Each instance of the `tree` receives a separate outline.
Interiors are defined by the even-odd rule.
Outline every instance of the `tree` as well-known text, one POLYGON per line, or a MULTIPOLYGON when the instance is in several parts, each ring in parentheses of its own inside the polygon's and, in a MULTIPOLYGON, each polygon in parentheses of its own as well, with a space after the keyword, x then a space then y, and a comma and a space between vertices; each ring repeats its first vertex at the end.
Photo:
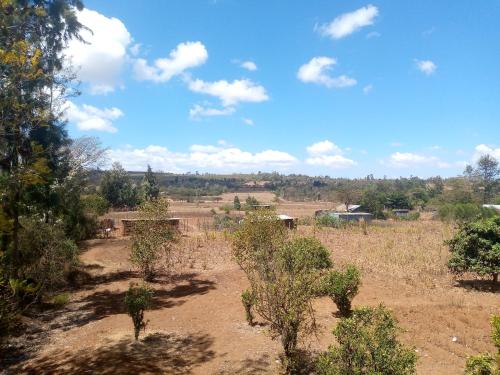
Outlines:
POLYGON ((341 316, 346 317, 351 314, 351 303, 353 298, 357 295, 361 281, 360 273, 356 267, 352 265, 347 266, 345 271, 331 271, 327 274, 326 274, 322 283, 322 292, 330 297, 337 306, 338 309, 341 316))
POLYGON ((342 185, 338 188, 337 193, 338 198, 345 206, 347 211, 349 210, 349 206, 357 202, 360 198, 360 192, 352 182, 348 181, 342 185))
POLYGON ((449 269, 455 273, 473 272, 482 276, 487 275, 491 276, 496 283, 500 272, 500 215, 489 219, 483 219, 473 222, 462 223, 457 234, 451 240, 447 241, 451 254, 448 264, 449 269))
POLYGON ((150 201, 159 198, 160 188, 155 174, 152 170, 149 164, 148 165, 147 170, 143 178, 142 187, 145 199, 150 201))
POLYGON ((238 196, 235 196, 234 199, 233 203, 234 209, 240 211, 241 207, 241 205, 240 200, 238 196))
POLYGON ((269 323, 272 337, 280 340, 284 354, 282 362, 286 374, 296 373, 298 365, 297 348, 299 332, 306 334, 313 332, 315 328, 314 313, 311 304, 312 299, 318 294, 321 270, 331 267, 329 252, 315 238, 297 238, 287 241, 287 234, 283 225, 272 211, 257 211, 249 214, 236 234, 233 244, 233 253, 238 263, 245 273, 249 281, 255 310, 260 317, 269 323))
POLYGON ((124 299, 128 314, 132 319, 134 327, 134 336, 136 341, 138 340, 140 331, 141 329, 145 330, 147 324, 144 320, 144 312, 151 307, 153 292, 146 284, 142 284, 142 285, 131 283, 124 299))
POLYGON ((408 196, 402 192, 398 191, 397 191, 389 193, 386 200, 386 206, 387 208, 396 209, 411 209, 412 205, 408 196))
POLYGON ((382 304, 375 308, 366 307, 354 310, 351 316, 340 320, 333 333, 338 344, 330 346, 327 351, 320 355, 317 364, 317 370, 319 375, 344 375, 367 374, 402 375, 414 374, 417 357, 413 349, 403 346, 397 339, 398 325, 392 315, 382 304))
POLYGON ((171 265, 170 253, 171 255, 171 246, 174 241, 176 235, 173 228, 168 224, 169 214, 169 205, 167 199, 159 199, 154 201, 144 202, 139 209, 139 220, 134 223, 132 234, 131 262, 141 270, 144 280, 152 280, 156 274, 159 260, 164 259, 164 264, 169 272, 171 265))
POLYGON ((8 272, 15 278, 22 256, 19 246, 20 217, 40 215, 46 223, 53 223, 57 219, 49 216, 52 210, 58 203, 58 193, 53 189, 67 173, 64 163, 67 158, 64 147, 69 141, 54 98, 54 93, 63 98, 72 79, 63 70, 64 56, 61 52, 70 38, 80 38, 78 33, 82 26, 78 23, 75 10, 84 8, 80 0, 18 1, 7 0, 0 2, 0 166, 2 198, 2 211, 8 227, 1 235, 1 250, 9 253, 9 263, 8 272))
POLYGON ((100 183, 100 192, 108 201, 113 207, 135 207, 139 202, 139 195, 136 187, 128 174, 123 168, 119 162, 114 162, 111 170, 105 172, 100 183))
POLYGON ((364 192, 361 199, 360 203, 363 209, 367 212, 371 213, 378 219, 384 219, 385 217, 383 210, 384 210, 384 203, 386 202, 386 198, 385 194, 384 194, 375 190, 371 189, 364 192))
POLYGON ((469 165, 465 169, 464 173, 472 182, 476 191, 482 191, 482 203, 488 203, 492 199, 498 185, 498 178, 500 174, 499 162, 492 156, 487 154, 480 157, 475 168, 469 165))

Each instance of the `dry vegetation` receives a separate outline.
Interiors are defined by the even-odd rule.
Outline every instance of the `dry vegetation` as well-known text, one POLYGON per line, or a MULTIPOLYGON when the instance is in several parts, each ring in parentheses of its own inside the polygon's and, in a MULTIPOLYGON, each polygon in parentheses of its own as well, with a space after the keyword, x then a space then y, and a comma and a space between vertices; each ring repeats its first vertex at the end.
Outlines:
MULTIPOLYGON (((256 374, 275 373, 279 345, 270 339, 265 326, 248 327, 239 295, 247 286, 246 278, 231 258, 227 233, 208 230, 197 224, 205 216, 203 214, 185 219, 185 233, 174 249, 175 271, 171 278, 158 278, 152 285, 155 291, 153 309, 145 313, 149 325, 140 342, 133 345, 132 326, 121 303, 129 282, 140 278, 129 262, 129 238, 117 238, 90 241, 81 258, 90 277, 73 291, 71 302, 61 310, 43 314, 44 325, 36 335, 48 337, 33 358, 12 368, 12 373, 93 373, 149 373, 204 374, 256 374)), ((467 355, 493 350, 489 335, 489 317, 500 310, 499 291, 478 290, 482 284, 470 282, 457 283, 446 270, 448 251, 443 242, 453 234, 454 227, 435 221, 421 220, 417 222, 377 222, 367 227, 367 235, 362 227, 354 226, 343 229, 322 229, 312 226, 300 226, 297 233, 317 236, 331 251, 333 261, 337 264, 355 263, 361 269, 363 284, 353 306, 384 304, 393 310, 405 331, 401 335, 404 342, 415 347, 419 357, 418 374, 461 374, 467 355)), ((314 303, 320 330, 319 335, 300 343, 314 353, 327 347, 332 340, 331 330, 337 319, 333 314, 335 307, 329 298, 321 298, 314 303)), ((172 205, 174 214, 198 210, 186 203, 172 205)), ((317 207, 303 203, 299 209, 310 215, 317 207)), ((290 212, 280 204, 279 211, 290 212)), ((115 217, 130 215, 118 212, 115 217)), ((232 201, 233 193, 226 200, 232 201)))

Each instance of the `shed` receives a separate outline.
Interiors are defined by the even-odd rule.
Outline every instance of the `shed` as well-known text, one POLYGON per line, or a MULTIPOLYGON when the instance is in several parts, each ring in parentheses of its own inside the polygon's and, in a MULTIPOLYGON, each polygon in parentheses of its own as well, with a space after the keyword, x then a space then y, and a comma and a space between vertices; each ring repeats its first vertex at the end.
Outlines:
POLYGON ((488 204, 483 204, 482 207, 487 208, 493 209, 500 213, 500 205, 488 204))
POLYGON ((327 214, 340 220, 347 221, 353 221, 357 222, 364 221, 368 223, 370 223, 371 222, 373 218, 373 214, 369 213, 359 212, 354 213, 348 212, 332 212, 332 213, 327 214))
POLYGON ((352 213, 361 211, 361 205, 348 205, 347 209, 346 211, 346 206, 347 205, 343 204, 336 207, 336 212, 350 212, 352 213))
POLYGON ((297 218, 294 218, 284 214, 282 214, 278 215, 279 218, 284 224, 288 229, 295 229, 297 226, 297 218))

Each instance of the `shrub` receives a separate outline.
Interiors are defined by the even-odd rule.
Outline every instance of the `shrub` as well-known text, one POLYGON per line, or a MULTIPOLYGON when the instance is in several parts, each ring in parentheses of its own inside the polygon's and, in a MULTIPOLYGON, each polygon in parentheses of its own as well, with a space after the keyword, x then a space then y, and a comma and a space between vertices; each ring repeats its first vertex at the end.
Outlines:
POLYGON ((473 272, 482 276, 487 275, 492 276, 494 281, 498 281, 498 275, 500 272, 500 215, 494 218, 461 224, 458 232, 451 240, 447 241, 451 254, 448 264, 449 269, 453 272, 460 274, 464 272, 473 272))
POLYGON ((141 270, 144 280, 152 280, 156 274, 158 263, 164 256, 165 264, 167 268, 171 266, 170 252, 172 243, 176 240, 176 235, 174 231, 166 222, 169 217, 169 204, 164 198, 143 203, 139 209, 139 216, 142 220, 135 223, 132 234, 131 262, 141 270))
POLYGON ((140 284, 131 283, 125 297, 124 301, 127 311, 133 322, 134 328, 134 337, 137 342, 139 335, 141 329, 145 330, 147 324, 144 320, 144 312, 151 307, 153 292, 146 284, 138 285, 140 284))
POLYGON ((489 353, 485 353, 474 356, 468 357, 465 368, 465 373, 468 375, 496 375, 500 374, 500 316, 493 316, 491 321, 492 327, 492 340, 494 344, 497 349, 496 359, 489 353))
POLYGON ((232 230, 236 228, 237 224, 236 220, 230 216, 226 214, 222 215, 217 215, 217 214, 213 216, 214 224, 214 226, 216 230, 232 230))
POLYGON ((0 281, 0 345, 4 338, 8 336, 17 324, 19 320, 19 314, 17 309, 16 302, 13 297, 11 291, 8 287, 6 281, 0 281))
POLYGON ((60 307, 61 307, 69 303, 70 299, 70 294, 68 293, 63 293, 59 294, 56 294, 56 295, 52 297, 52 302, 55 306, 60 307))
POLYGON ((325 215, 321 215, 316 218, 316 223, 318 226, 325 227, 340 228, 344 228, 347 226, 347 222, 333 216, 327 214, 325 215))
POLYGON ((495 210, 488 208, 483 207, 476 204, 471 203, 467 203, 451 204, 450 203, 441 205, 438 209, 438 218, 443 221, 458 221, 460 222, 469 221, 479 218, 489 218, 495 216, 496 214, 495 210))
POLYGON ((249 325, 252 326, 254 325, 254 320, 253 322, 254 317, 252 311, 253 306, 255 301, 255 297, 253 293, 250 289, 248 289, 243 292, 241 296, 246 315, 246 319, 249 325))
POLYGON ((414 374, 417 357, 413 350, 402 345, 397 339, 398 326, 391 314, 382 304, 381 305, 375 308, 364 308, 354 310, 351 316, 340 320, 333 333, 338 343, 336 346, 330 346, 327 351, 321 354, 317 362, 317 370, 320 375, 376 374, 393 375, 401 375, 414 374))
POLYGON ((273 213, 268 211, 255 211, 248 216, 235 234, 235 239, 233 243, 233 253, 239 265, 247 275, 254 298, 254 308, 260 317, 269 323, 270 332, 274 339, 280 339, 284 354, 282 362, 285 373, 289 374, 295 373, 300 366, 297 354, 297 345, 299 332, 306 334, 313 332, 315 328, 313 310, 310 302, 317 294, 321 270, 331 265, 328 252, 317 240, 309 238, 298 238, 288 241, 286 229, 273 213))
POLYGON ((360 273, 354 265, 349 265, 344 272, 340 271, 332 271, 325 275, 323 282, 323 293, 329 296, 336 305, 339 311, 340 315, 345 317, 350 315, 352 299, 357 295, 361 281, 360 273))
POLYGON ((17 274, 19 280, 26 280, 30 283, 39 285, 41 290, 52 290, 65 284, 67 275, 77 263, 77 257, 78 249, 75 243, 67 238, 63 229, 57 225, 52 225, 38 220, 30 219, 24 219, 22 222, 22 228, 20 232, 19 242, 22 255, 22 264, 18 265, 17 274))

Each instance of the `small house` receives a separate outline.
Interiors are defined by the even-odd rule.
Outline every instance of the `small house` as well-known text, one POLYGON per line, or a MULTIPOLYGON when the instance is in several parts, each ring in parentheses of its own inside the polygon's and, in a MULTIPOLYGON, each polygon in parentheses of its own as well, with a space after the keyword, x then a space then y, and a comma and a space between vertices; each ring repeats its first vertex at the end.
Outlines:
POLYGON ((369 223, 371 222, 373 218, 373 214, 369 213, 361 212, 334 212, 329 214, 332 216, 340 220, 347 221, 361 222, 362 221, 369 223))
POLYGON ((297 226, 297 218, 294 218, 287 215, 281 214, 277 216, 279 217, 279 218, 284 224, 288 229, 295 229, 297 226))

